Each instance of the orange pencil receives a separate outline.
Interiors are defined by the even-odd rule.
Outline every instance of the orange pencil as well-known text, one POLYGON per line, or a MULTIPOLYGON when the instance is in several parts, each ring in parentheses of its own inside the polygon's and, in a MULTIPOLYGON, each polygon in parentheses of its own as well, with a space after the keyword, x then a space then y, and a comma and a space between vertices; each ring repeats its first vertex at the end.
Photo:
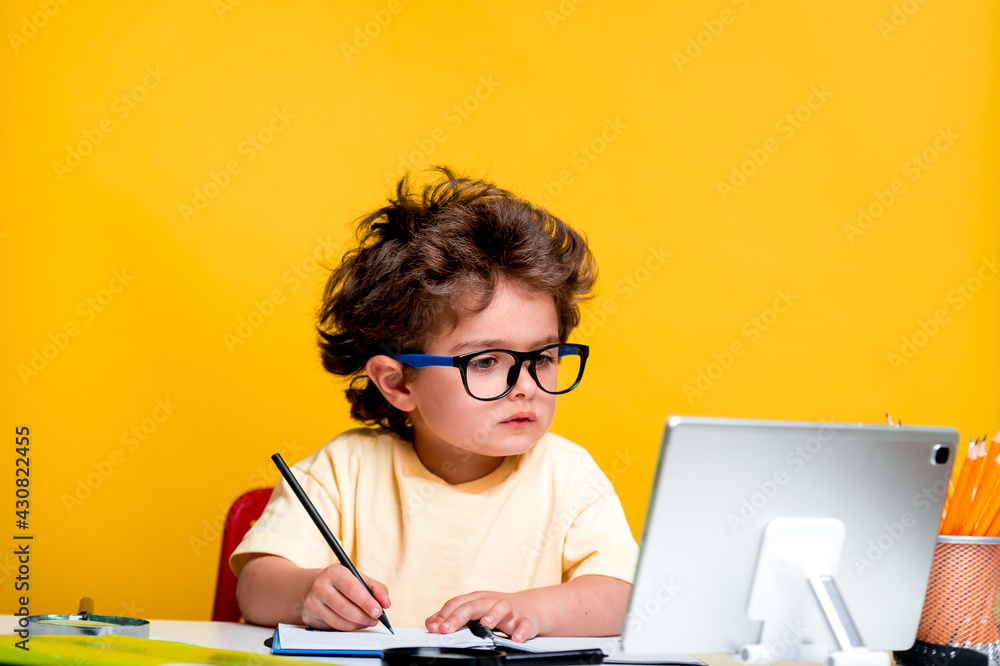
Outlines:
POLYGON ((962 468, 970 450, 974 445, 974 440, 970 437, 970 443, 963 452, 961 446, 957 447, 961 452, 957 456, 950 475, 945 506, 944 505, 943 515, 946 514, 953 497, 955 488, 962 468))
MULTIPOLYGON (((1000 498, 994 497, 994 501, 988 507, 982 520, 988 523, 984 536, 992 537, 1000 537, 1000 498)), ((1000 432, 998 432, 993 441, 996 442, 1000 439, 1000 432)), ((1000 608, 997 613, 1000 614, 1000 608)), ((1000 602, 1000 597, 997 601, 1000 602)))
POLYGON ((985 435, 977 441, 978 458, 973 461, 973 468, 970 478, 971 484, 968 488, 968 499, 964 506, 963 513, 959 518, 960 522, 958 529, 960 535, 971 535, 974 527, 972 512, 972 508, 981 491, 990 494, 982 484, 983 473, 987 466, 988 458, 987 439, 985 435))
POLYGON ((982 471, 982 464, 985 459, 985 445, 978 444, 970 450, 957 483, 953 499, 949 508, 940 532, 947 535, 962 535, 961 529, 964 524, 965 515, 971 503, 973 494, 982 471))
POLYGON ((997 487, 997 482, 1000 478, 1000 433, 988 446, 988 452, 983 464, 983 470, 977 486, 976 494, 969 511, 966 527, 972 529, 966 533, 978 536, 985 535, 1000 505, 1000 494, 997 487))

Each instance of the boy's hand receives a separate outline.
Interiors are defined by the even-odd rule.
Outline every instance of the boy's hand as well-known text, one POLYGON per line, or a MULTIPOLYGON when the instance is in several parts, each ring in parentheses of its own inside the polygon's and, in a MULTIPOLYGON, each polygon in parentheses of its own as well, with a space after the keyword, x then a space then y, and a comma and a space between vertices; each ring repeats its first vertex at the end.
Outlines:
POLYGON ((482 625, 491 629, 497 629, 509 635, 515 642, 523 642, 538 635, 540 630, 540 621, 534 606, 524 593, 504 593, 485 591, 479 591, 455 597, 446 602, 442 609, 425 620, 426 629, 432 633, 451 633, 461 628, 470 620, 479 620, 482 625))
POLYGON ((305 595, 302 608, 302 620, 308 627, 349 631, 362 629, 376 624, 384 609, 391 606, 386 586, 380 582, 362 574, 365 582, 372 591, 371 595, 356 577, 343 565, 336 564, 320 571, 313 579, 305 595))

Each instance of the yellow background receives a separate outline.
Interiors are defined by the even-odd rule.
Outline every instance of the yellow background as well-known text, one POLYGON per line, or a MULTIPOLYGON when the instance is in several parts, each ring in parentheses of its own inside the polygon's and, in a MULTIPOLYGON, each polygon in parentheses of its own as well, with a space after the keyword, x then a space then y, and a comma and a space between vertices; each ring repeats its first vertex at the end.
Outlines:
MULTIPOLYGON (((488 4, 412 2, 330 3, 321 1, 128 3, 42 0, 4 3, 0 16, 6 43, 0 49, 0 236, 2 415, 7 473, 0 482, 0 538, 14 544, 14 426, 31 427, 31 613, 73 613, 80 596, 92 596, 100 613, 206 620, 211 612, 223 511, 240 491, 276 482, 271 453, 298 460, 350 425, 340 382, 320 370, 312 319, 323 274, 312 257, 337 258, 350 238, 350 220, 380 204, 406 165, 449 164, 538 200, 588 234, 601 268, 600 290, 576 339, 594 347, 587 378, 579 390, 561 400, 553 430, 585 445, 614 480, 636 535, 640 532, 662 427, 668 414, 880 422, 886 409, 907 424, 952 425, 966 438, 995 431, 1000 422, 1000 280, 985 267, 998 252, 998 7, 988 0, 955 3, 888 0, 810 3, 709 0, 683 3, 533 2, 488 4), (856 227, 859 211, 891 198, 867 228, 856 227), (957 284, 979 289, 960 299, 957 284), (925 171, 911 161, 927 151, 925 171)), ((14 609, 13 555, 0 555, 0 609, 14 609)))

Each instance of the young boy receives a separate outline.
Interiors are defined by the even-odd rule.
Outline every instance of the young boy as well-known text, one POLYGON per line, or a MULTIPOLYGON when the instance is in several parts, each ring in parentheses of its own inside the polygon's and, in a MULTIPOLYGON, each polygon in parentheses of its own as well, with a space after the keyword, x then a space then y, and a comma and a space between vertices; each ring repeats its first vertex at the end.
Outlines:
POLYGON ((567 342, 579 319, 578 302, 591 292, 596 268, 584 238, 556 217, 487 182, 458 177, 444 168, 439 179, 417 191, 403 177, 394 199, 359 222, 359 242, 329 277, 320 314, 320 348, 326 370, 353 378, 347 391, 352 418, 377 428, 348 431, 293 467, 300 482, 372 590, 371 595, 337 560, 285 483, 279 483, 264 513, 234 553, 230 564, 239 577, 237 596, 245 619, 256 624, 296 623, 352 631, 374 625, 385 607, 394 626, 424 626, 431 632, 451 633, 473 618, 522 642, 537 635, 613 635, 621 632, 638 549, 612 485, 584 449, 549 432, 557 395, 574 389, 583 376, 588 348, 567 342))

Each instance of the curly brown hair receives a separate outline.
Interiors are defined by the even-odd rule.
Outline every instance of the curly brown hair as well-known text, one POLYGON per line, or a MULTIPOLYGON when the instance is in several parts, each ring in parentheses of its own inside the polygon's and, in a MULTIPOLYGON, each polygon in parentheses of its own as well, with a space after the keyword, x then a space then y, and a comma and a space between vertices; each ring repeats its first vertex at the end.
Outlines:
POLYGON ((429 337, 458 322, 459 307, 480 311, 488 306, 499 280, 508 281, 554 297, 559 324, 559 340, 564 342, 580 320, 578 304, 590 296, 596 277, 596 265, 584 236, 552 214, 487 181, 458 176, 446 167, 435 167, 440 177, 417 190, 404 175, 397 185, 395 198, 357 222, 357 245, 347 252, 327 280, 319 313, 318 332, 323 367, 335 375, 353 377, 346 394, 351 404, 351 417, 365 424, 385 426, 407 439, 413 435, 406 414, 392 406, 364 373, 367 361, 375 355, 421 352, 429 337))

